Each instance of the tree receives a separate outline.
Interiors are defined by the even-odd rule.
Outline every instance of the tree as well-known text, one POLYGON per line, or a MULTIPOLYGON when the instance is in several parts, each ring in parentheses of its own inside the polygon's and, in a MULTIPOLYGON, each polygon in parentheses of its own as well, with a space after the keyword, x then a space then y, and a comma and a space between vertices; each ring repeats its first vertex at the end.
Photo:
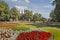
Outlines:
POLYGON ((10 13, 11 11, 10 16, 11 19, 12 17, 13 21, 18 20, 19 14, 19 13, 16 7, 12 7, 14 8, 11 8, 10 13))
POLYGON ((60 22, 60 0, 56 0, 52 2, 54 3, 52 4, 55 4, 55 8, 54 11, 56 18, 55 16, 55 20, 57 20, 57 22, 60 22))
POLYGON ((25 20, 25 14, 21 13, 19 17, 19 20, 25 20))
POLYGON ((4 19, 5 13, 3 12, 1 12, 0 17, 0 21, 4 21, 4 19))
POLYGON ((55 22, 56 20, 55 21, 56 16, 54 12, 54 10, 52 10, 52 12, 50 14, 51 20, 55 22))
POLYGON ((30 22, 31 21, 33 17, 32 18, 32 14, 33 16, 32 11, 28 10, 25 10, 25 14, 24 15, 25 19, 29 21, 30 22))
POLYGON ((41 17, 41 14, 37 13, 34 13, 33 17, 33 21, 36 22, 36 21, 40 21, 41 17))
POLYGON ((9 8, 8 4, 3 1, 0 1, 0 21, 6 21, 10 19, 8 19, 9 17, 9 8))
POLYGON ((43 17, 41 17, 41 20, 44 25, 47 21, 47 19, 43 17))

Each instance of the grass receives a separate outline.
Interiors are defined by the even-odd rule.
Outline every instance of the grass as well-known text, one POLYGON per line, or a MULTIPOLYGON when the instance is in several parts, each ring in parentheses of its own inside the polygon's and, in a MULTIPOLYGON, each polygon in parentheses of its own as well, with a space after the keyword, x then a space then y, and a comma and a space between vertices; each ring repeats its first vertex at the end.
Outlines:
POLYGON ((19 30, 17 31, 21 30, 25 30, 23 31, 28 30, 32 28, 36 28, 36 26, 31 25, 27 25, 30 23, 22 22, 20 23, 15 27, 12 27, 13 30, 19 30))
POLYGON ((57 30, 53 28, 42 27, 41 29, 44 30, 51 32, 54 36, 54 40, 60 40, 60 30, 57 30))

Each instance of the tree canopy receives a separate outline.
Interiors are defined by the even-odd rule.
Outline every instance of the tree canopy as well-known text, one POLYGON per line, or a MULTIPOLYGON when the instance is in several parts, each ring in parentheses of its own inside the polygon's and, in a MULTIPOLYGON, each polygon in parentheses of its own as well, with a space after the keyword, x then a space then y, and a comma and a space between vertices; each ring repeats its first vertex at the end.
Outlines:
POLYGON ((8 4, 3 1, 0 1, 0 20, 3 20, 1 21, 6 20, 4 19, 9 20, 8 18, 9 16, 8 12, 9 14, 9 8, 8 4), (7 18, 7 19, 6 19, 6 18, 7 18))
POLYGON ((52 2, 54 3, 52 4, 55 4, 54 14, 56 16, 54 17, 57 22, 60 22, 60 0, 56 0, 52 2))
POLYGON ((10 13, 10 18, 14 19, 13 20, 13 21, 17 19, 18 19, 19 15, 19 13, 16 7, 12 7, 14 8, 11 8, 10 13))
POLYGON ((41 17, 41 14, 37 13, 34 13, 33 18, 34 23, 36 21, 40 21, 41 17))

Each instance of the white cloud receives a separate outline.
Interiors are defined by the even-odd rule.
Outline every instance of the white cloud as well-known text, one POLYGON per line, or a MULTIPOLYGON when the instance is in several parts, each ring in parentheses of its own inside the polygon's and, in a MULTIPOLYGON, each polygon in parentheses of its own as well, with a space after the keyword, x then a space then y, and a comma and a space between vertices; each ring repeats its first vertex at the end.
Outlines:
POLYGON ((51 0, 51 3, 54 1, 56 0, 51 0))
POLYGON ((29 9, 25 6, 15 6, 16 8, 21 9, 29 9))
POLYGON ((49 18, 50 14, 50 12, 46 12, 42 11, 39 13, 41 13, 43 17, 48 18, 49 18))
POLYGON ((7 0, 10 1, 15 2, 19 0, 7 0))
POLYGON ((56 0, 51 0, 54 1, 56 0))
POLYGON ((29 0, 23 0, 28 3, 29 3, 29 0))
MULTIPOLYGON (((21 0, 7 0, 13 2, 19 1, 23 1, 21 0)), ((27 3, 31 2, 28 0, 22 0, 25 1, 27 3)))
POLYGON ((44 8, 51 8, 55 7, 51 5, 48 5, 44 6, 44 8))

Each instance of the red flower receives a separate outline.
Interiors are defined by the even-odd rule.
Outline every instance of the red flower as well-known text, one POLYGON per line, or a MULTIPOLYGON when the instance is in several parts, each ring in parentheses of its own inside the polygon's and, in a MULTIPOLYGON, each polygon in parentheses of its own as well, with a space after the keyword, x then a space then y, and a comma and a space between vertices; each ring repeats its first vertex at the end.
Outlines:
POLYGON ((33 31, 31 32, 24 32, 19 34, 16 40, 26 40, 24 39, 29 40, 48 40, 48 38, 52 35, 48 32, 46 32, 42 31, 42 32, 37 31, 33 31))

